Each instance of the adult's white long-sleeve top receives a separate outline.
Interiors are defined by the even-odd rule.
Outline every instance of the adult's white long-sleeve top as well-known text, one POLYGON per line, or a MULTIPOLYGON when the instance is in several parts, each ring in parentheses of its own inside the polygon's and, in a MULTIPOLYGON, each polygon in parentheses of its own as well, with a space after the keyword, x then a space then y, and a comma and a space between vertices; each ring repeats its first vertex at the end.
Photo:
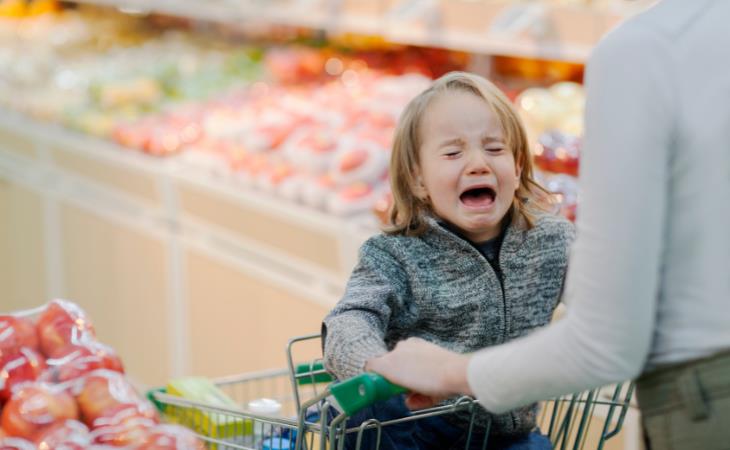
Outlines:
POLYGON ((468 383, 486 409, 499 413, 534 401, 628 379, 655 365, 690 360, 730 348, 730 25, 730 0, 665 0, 611 32, 597 46, 588 63, 585 143, 581 165, 577 238, 571 253, 564 299, 569 309, 564 319, 519 341, 477 352, 468 365, 468 383))

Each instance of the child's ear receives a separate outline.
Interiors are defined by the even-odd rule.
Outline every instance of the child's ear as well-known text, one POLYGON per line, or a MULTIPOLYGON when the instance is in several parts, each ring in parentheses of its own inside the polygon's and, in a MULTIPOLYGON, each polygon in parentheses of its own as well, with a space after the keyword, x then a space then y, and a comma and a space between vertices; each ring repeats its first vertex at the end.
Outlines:
POLYGON ((428 192, 427 191, 421 175, 420 171, 416 171, 413 178, 413 182, 412 191, 416 197, 423 201, 427 200, 428 196, 428 192))
POLYGON ((516 162, 515 167, 515 177, 519 186, 520 178, 521 180, 522 168, 522 161, 520 160, 516 162))

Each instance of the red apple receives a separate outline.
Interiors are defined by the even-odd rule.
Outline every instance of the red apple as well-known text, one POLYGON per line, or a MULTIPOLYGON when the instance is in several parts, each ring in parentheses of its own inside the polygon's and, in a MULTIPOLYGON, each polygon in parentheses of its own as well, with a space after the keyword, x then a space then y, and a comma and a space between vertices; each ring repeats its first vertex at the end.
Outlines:
POLYGON ((137 450, 201 450, 206 449, 204 445, 192 431, 179 425, 158 425, 150 430, 147 440, 138 447, 137 450))
POLYGON ((0 356, 0 401, 8 400, 11 396, 13 387, 23 382, 34 381, 38 379, 46 368, 45 360, 40 354, 30 348, 23 347, 11 354, 10 353, 0 356))
POLYGON ((37 327, 41 350, 48 358, 55 358, 61 350, 69 344, 80 344, 94 339, 95 333, 93 326, 86 314, 82 309, 73 303, 61 300, 55 300, 50 303, 39 317, 37 327))
POLYGON ((76 420, 67 420, 65 421, 60 421, 52 425, 38 433, 34 440, 39 449, 55 449, 62 448, 70 450, 78 448, 82 449, 91 443, 91 438, 88 428, 82 423, 76 420))
POLYGON ((121 404, 106 410, 102 416, 96 418, 91 425, 92 429, 103 427, 117 426, 133 418, 142 418, 147 419, 155 423, 159 423, 159 415, 154 407, 149 402, 141 401, 136 404, 121 404))
POLYGON ((86 425, 92 425, 97 418, 101 417, 110 410, 121 405, 136 405, 143 402, 132 386, 122 374, 104 369, 98 369, 88 374, 81 384, 77 388, 77 401, 86 425))
POLYGON ((27 347, 38 351, 38 339, 35 327, 29 319, 20 317, 5 315, 0 315, 0 358, 4 353, 13 351, 23 347, 27 347))
POLYGON ((1 425, 9 435, 29 439, 46 428, 60 421, 78 418, 78 408, 72 396, 59 388, 42 383, 30 383, 23 385, 18 385, 11 398, 4 407, 0 421, 1 425))
POLYGON ((110 445, 116 447, 122 447, 147 441, 151 429, 157 425, 156 421, 140 415, 134 414, 118 415, 112 424, 96 427, 91 434, 94 444, 110 445))
POLYGON ((102 444, 114 446, 123 446, 131 443, 138 444, 146 441, 149 429, 159 424, 159 417, 155 408, 149 402, 140 402, 136 405, 124 404, 108 409, 103 416, 97 418, 92 425, 93 441, 98 444, 102 444))
POLYGON ((101 343, 95 340, 91 340, 82 344, 70 344, 57 352, 57 357, 46 361, 48 366, 48 370, 46 376, 47 381, 56 382, 63 382, 77 378, 85 374, 98 369, 107 369, 118 372, 124 373, 123 364, 112 348, 101 343))
POLYGON ((361 148, 357 148, 349 151, 342 156, 339 163, 339 171, 344 172, 349 172, 354 170, 358 168, 364 164, 369 158, 369 154, 367 150, 361 148))
MULTIPOLYGON (((118 450, 118 447, 110 446, 111 445, 92 444, 92 445, 85 447, 85 449, 83 450, 118 450)), ((66 450, 64 449, 58 449, 61 450, 66 450)))

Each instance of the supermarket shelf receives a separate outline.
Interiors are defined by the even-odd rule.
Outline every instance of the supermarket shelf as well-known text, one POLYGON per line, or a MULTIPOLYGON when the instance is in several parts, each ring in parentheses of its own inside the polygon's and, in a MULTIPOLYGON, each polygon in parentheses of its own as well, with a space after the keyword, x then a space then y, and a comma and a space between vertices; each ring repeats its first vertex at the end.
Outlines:
POLYGON ((114 144, 108 141, 70 130, 59 125, 35 120, 25 115, 2 108, 0 108, 0 127, 4 130, 11 130, 32 145, 40 144, 67 149, 85 155, 92 155, 96 158, 155 176, 164 174, 168 169, 169 161, 144 154, 140 152, 134 152, 114 144))
POLYGON ((24 145, 34 150, 31 155, 16 154, 6 145, 0 146, 0 178, 15 182, 97 214, 123 226, 134 228, 161 239, 178 239, 187 246, 297 294, 303 294, 316 303, 329 307, 335 303, 344 288, 345 279, 355 261, 359 245, 376 230, 370 221, 360 222, 336 217, 258 192, 249 191, 227 179, 182 164, 174 158, 164 159, 129 150, 102 139, 82 135, 55 125, 42 123, 12 112, 0 110, 0 135, 12 132, 16 139, 25 139, 24 145), (192 186, 204 192, 211 201, 227 200, 231 205, 262 213, 262 217, 286 224, 295 232, 316 233, 333 241, 330 245, 338 250, 336 267, 324 267, 296 254, 258 242, 255 237, 227 229, 205 217, 197 217, 184 211, 180 204, 182 186, 192 186), (96 163, 103 162, 126 174, 147 175, 157 190, 155 201, 88 175, 60 165, 58 156, 60 151, 89 159, 96 163))
MULTIPOLYGON (((189 374, 192 366, 190 345, 208 346, 209 339, 193 336, 187 325, 194 320, 192 311, 200 308, 200 289, 194 290, 194 280, 200 281, 202 275, 189 271, 191 260, 196 261, 196 268, 204 261, 217 264, 230 275, 224 281, 226 286, 239 292, 230 307, 239 310, 250 308, 270 317, 275 310, 284 315, 287 306, 315 316, 331 308, 344 291, 344 278, 306 262, 222 230, 213 225, 182 215, 173 205, 151 205, 132 195, 56 167, 47 155, 50 151, 42 142, 34 141, 39 158, 26 157, 9 150, 0 136, 0 190, 13 193, 18 188, 35 194, 43 208, 40 217, 43 234, 40 245, 45 256, 45 271, 34 269, 28 274, 45 287, 45 297, 38 297, 33 305, 45 298, 71 298, 91 292, 102 292, 92 301, 107 301, 110 287, 100 287, 99 274, 89 273, 89 286, 79 287, 77 261, 89 270, 88 256, 114 270, 114 278, 140 280, 145 286, 131 291, 147 296, 153 310, 165 312, 155 317, 169 317, 165 343, 167 367, 154 369, 145 374, 168 373, 163 379, 189 374), (114 249, 127 243, 137 244, 136 250, 147 249, 150 255, 162 254, 163 267, 149 273, 150 278, 141 278, 114 249), (110 238, 99 242, 98 236, 110 238), (92 238, 84 243, 86 234, 92 238)), ((144 300, 123 296, 130 293, 126 288, 122 293, 110 295, 132 305, 144 300)), ((19 231, 2 237, 23 241, 35 237, 19 231)), ((226 300, 204 298, 206 303, 217 302, 218 306, 226 300)), ((228 330, 223 335, 236 335, 236 330, 228 330)), ((0 135, 8 131, 0 125, 0 135)), ((175 200, 171 194, 165 200, 175 200)))
POLYGON ((381 36, 390 41, 396 43, 445 48, 483 54, 508 55, 582 63, 586 60, 596 42, 618 22, 651 4, 648 0, 637 1, 630 5, 618 4, 613 8, 598 8, 584 4, 554 5, 544 2, 515 2, 503 1, 478 2, 463 0, 384 0, 376 2, 337 0, 226 1, 214 0, 206 2, 204 7, 198 2, 187 0, 75 0, 76 2, 114 7, 123 12, 136 14, 155 13, 198 19, 239 26, 254 22, 319 29, 334 33, 351 33, 381 36))
POLYGON ((325 24, 329 15, 321 11, 308 10, 305 14, 296 14, 291 8, 285 13, 281 13, 276 9, 268 6, 263 2, 235 2, 208 1, 203 8, 196 2, 183 0, 158 0, 153 3, 145 0, 73 0, 77 3, 114 7, 125 13, 136 14, 157 13, 181 17, 187 17, 197 19, 229 24, 242 24, 249 20, 258 20, 276 24, 320 28, 325 24))
POLYGON ((135 151, 106 140, 90 136, 53 124, 40 122, 21 114, 0 108, 0 130, 11 130, 25 140, 24 145, 31 147, 40 144, 98 160, 147 175, 158 181, 169 179, 179 182, 190 183, 213 194, 227 197, 239 204, 251 206, 272 216, 314 230, 330 233, 339 233, 345 231, 361 235, 372 234, 375 223, 368 218, 361 220, 342 219, 262 192, 245 189, 231 177, 222 176, 198 169, 174 158, 162 158, 135 151))
POLYGON ((161 240, 179 239, 186 246, 274 284, 299 295, 304 294, 314 302, 331 308, 344 288, 343 282, 334 275, 294 260, 289 256, 243 240, 203 223, 188 219, 179 219, 170 227, 170 221, 161 211, 147 207, 129 196, 69 174, 45 171, 0 151, 0 179, 12 182, 92 213, 120 226, 138 231, 161 240))

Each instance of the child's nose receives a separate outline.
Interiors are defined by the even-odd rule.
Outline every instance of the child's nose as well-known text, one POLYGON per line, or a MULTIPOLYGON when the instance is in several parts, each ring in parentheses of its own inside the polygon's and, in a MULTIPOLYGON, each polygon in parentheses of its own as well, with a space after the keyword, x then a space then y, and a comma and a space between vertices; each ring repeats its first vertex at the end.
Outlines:
POLYGON ((469 158, 467 168, 467 173, 472 174, 479 175, 489 173, 490 169, 486 156, 480 148, 479 150, 474 150, 469 152, 469 158))

